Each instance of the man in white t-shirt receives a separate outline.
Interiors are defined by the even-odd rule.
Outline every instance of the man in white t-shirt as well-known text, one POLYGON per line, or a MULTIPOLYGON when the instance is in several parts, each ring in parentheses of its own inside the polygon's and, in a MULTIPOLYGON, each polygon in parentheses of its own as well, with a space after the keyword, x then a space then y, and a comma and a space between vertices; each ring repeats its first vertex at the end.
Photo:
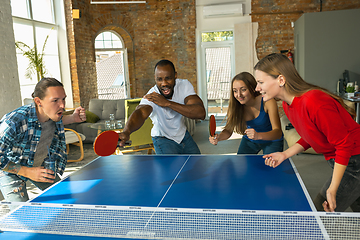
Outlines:
POLYGON ((172 62, 168 60, 161 60, 155 66, 155 86, 151 88, 141 101, 136 109, 129 118, 124 128, 123 132, 119 134, 120 142, 121 147, 130 138, 130 134, 141 127, 146 119, 150 116, 154 126, 151 131, 152 138, 156 154, 200 154, 200 150, 187 130, 184 121, 183 116, 193 119, 205 119, 206 112, 202 101, 195 92, 193 87, 188 80, 181 79, 177 79, 177 74, 174 66, 172 62))

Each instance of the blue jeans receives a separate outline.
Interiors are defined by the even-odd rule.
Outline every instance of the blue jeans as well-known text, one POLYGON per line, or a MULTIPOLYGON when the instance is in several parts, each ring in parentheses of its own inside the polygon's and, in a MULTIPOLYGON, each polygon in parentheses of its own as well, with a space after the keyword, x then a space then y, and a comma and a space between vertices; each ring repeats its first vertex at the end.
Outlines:
POLYGON ((172 140, 165 137, 152 137, 154 147, 156 154, 201 154, 201 153, 197 145, 191 136, 187 130, 183 139, 180 144, 179 144, 172 140))
MULTIPOLYGON (((355 212, 360 212, 360 155, 353 155, 349 160, 349 162, 341 181, 337 191, 336 198, 336 207, 335 211, 340 212, 344 212, 349 206, 355 212)), ((331 183, 332 175, 323 186, 320 192, 314 200, 314 205, 318 211, 323 211, 322 203, 326 200, 326 192, 331 183)), ((334 167, 334 159, 330 159, 328 162, 332 169, 334 167)))
MULTIPOLYGON (((16 175, 15 174, 5 175, 4 173, 4 175, 0 177, 0 189, 2 193, 5 200, 5 201, 12 202, 25 202, 29 200, 29 199, 26 187, 26 181, 23 180, 16 175)), ((56 182, 60 180, 59 176, 56 173, 56 177, 54 183, 40 182, 38 182, 30 180, 35 186, 42 190, 44 190, 56 182)))
POLYGON ((237 154, 256 154, 260 152, 260 150, 263 150, 263 154, 269 154, 275 152, 282 152, 283 150, 283 140, 264 142, 266 143, 255 143, 244 137, 241 140, 240 146, 239 146, 237 154))

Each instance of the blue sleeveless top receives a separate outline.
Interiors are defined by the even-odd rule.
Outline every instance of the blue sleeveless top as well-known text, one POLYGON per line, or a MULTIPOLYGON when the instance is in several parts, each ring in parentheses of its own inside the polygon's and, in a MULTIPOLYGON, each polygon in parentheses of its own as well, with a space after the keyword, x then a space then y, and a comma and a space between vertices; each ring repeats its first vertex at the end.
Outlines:
MULTIPOLYGON (((247 127, 248 128, 252 128, 257 132, 268 132, 272 130, 272 127, 268 113, 267 114, 264 110, 263 103, 263 99, 261 99, 261 104, 259 116, 252 120, 248 121, 246 121, 247 127)), ((280 141, 283 139, 283 135, 280 139, 272 140, 257 140, 249 139, 247 136, 247 135, 242 136, 253 142, 258 143, 262 143, 276 141, 280 141)))

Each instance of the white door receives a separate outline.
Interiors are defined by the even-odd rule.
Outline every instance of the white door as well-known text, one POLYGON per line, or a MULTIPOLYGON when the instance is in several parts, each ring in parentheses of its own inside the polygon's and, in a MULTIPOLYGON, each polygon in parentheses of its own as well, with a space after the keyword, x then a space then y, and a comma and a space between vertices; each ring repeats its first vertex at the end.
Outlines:
MULTIPOLYGON (((218 119, 222 119, 226 116, 230 91, 230 85, 232 78, 235 74, 234 49, 232 35, 231 38, 226 38, 222 41, 225 37, 213 38, 205 42, 204 39, 201 45, 201 72, 203 76, 199 79, 202 81, 201 86, 206 87, 206 99, 204 99, 205 94, 202 96, 204 104, 207 108, 207 116, 213 115, 218 119)), ((220 34, 225 32, 215 32, 220 34)))

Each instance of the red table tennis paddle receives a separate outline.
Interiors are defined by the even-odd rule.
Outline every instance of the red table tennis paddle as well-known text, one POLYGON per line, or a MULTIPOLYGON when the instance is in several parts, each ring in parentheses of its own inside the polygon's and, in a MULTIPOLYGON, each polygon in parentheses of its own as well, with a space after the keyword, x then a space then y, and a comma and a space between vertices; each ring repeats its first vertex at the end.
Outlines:
POLYGON ((215 135, 216 127, 216 121, 214 115, 211 115, 209 121, 209 130, 210 136, 214 137, 213 136, 215 135))
MULTIPOLYGON (((119 134, 114 131, 105 131, 100 134, 97 137, 94 142, 94 150, 97 155, 102 156, 108 156, 114 153, 115 152, 117 147, 120 147, 118 143, 119 141, 119 134)), ((127 141, 124 145, 131 145, 131 141, 127 141)))

